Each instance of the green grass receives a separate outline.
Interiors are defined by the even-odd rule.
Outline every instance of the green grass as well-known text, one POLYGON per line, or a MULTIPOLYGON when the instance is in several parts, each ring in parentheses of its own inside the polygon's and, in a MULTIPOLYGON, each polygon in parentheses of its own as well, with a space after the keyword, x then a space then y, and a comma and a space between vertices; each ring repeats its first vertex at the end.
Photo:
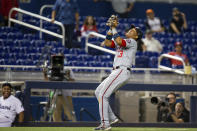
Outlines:
MULTIPOLYGON (((94 127, 11 127, 9 128, 0 128, 0 131, 93 131, 94 127)), ((112 131, 197 131, 197 128, 129 128, 131 127, 127 128, 122 128, 114 127, 113 126, 112 131)))

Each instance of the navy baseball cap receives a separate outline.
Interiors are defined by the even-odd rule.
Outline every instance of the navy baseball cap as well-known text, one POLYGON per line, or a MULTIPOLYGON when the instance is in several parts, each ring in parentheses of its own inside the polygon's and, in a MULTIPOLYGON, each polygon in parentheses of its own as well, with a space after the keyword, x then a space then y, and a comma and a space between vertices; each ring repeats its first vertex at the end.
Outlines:
POLYGON ((131 24, 130 29, 136 28, 134 29, 136 30, 138 37, 138 39, 141 39, 143 35, 143 34, 140 28, 139 27, 135 27, 135 25, 131 24))

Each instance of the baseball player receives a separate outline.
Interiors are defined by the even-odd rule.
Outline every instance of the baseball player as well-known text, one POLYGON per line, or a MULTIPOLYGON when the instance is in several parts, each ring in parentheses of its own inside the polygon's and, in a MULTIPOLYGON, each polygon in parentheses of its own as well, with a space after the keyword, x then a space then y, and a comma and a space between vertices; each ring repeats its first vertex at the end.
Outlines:
POLYGON ((10 127, 14 120, 15 120, 16 114, 19 114, 19 117, 18 122, 23 122, 24 116, 24 112, 23 112, 24 110, 22 104, 19 99, 15 97, 12 94, 11 96, 11 91, 12 87, 11 84, 7 83, 4 83, 2 86, 2 95, 4 96, 0 97, 0 127, 10 127))
POLYGON ((112 15, 109 19, 107 23, 107 24, 110 28, 108 32, 107 33, 106 38, 103 44, 108 47, 115 48, 116 52, 113 65, 113 69, 111 73, 97 88, 95 92, 95 94, 99 103, 99 111, 100 115, 101 123, 98 127, 95 128, 95 130, 110 130, 111 126, 110 125, 118 122, 119 121, 112 111, 112 110, 109 104, 109 98, 111 94, 124 84, 126 83, 126 82, 130 77, 130 68, 135 61, 135 56, 137 49, 137 41, 142 38, 142 34, 141 30, 133 25, 132 24, 129 30, 125 35, 126 35, 126 39, 121 38, 118 34, 116 28, 118 25, 118 20, 117 16, 112 15), (114 40, 111 39, 113 38, 114 40))

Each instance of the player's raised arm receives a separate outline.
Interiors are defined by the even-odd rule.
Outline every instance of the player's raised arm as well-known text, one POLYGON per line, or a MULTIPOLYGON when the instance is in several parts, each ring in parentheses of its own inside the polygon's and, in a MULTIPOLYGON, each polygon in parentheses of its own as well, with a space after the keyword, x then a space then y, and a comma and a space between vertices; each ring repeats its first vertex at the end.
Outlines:
POLYGON ((115 42, 120 46, 124 46, 125 42, 119 35, 116 29, 116 27, 117 27, 119 23, 118 21, 118 17, 114 15, 112 15, 108 20, 106 25, 110 27, 110 29, 107 34, 105 42, 104 42, 106 46, 110 47, 114 47, 113 43, 114 44, 112 40, 111 40, 113 36, 115 42))

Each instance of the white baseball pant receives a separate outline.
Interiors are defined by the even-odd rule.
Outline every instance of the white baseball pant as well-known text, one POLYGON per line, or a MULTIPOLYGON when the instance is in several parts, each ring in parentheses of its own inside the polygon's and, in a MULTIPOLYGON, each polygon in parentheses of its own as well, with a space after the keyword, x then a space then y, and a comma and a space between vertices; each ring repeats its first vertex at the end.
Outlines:
POLYGON ((118 69, 113 70, 111 74, 98 86, 95 92, 96 97, 99 102, 99 111, 102 125, 109 125, 110 121, 111 121, 117 118, 116 117, 112 111, 112 110, 109 104, 109 98, 113 92, 114 92, 120 87, 125 84, 130 77, 130 71, 125 67, 121 67, 118 69))

